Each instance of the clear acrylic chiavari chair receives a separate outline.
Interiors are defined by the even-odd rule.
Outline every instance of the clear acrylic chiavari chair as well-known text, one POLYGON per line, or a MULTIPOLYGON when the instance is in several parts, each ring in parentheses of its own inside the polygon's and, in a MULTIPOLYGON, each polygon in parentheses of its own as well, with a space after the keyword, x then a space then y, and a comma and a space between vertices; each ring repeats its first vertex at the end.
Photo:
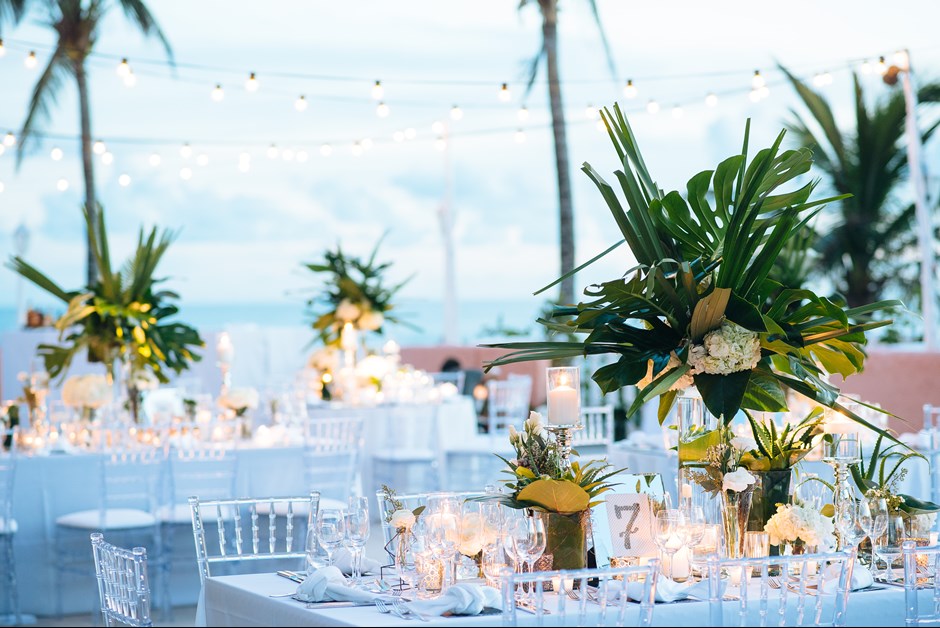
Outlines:
POLYGON ((614 416, 613 405, 583 407, 581 413, 582 429, 573 431, 573 445, 582 455, 594 453, 606 455, 608 447, 613 444, 614 430, 613 420, 614 416))
POLYGON ((129 550, 105 542, 102 533, 93 533, 90 535, 98 587, 100 606, 105 626, 111 626, 116 621, 132 626, 143 627, 152 626, 151 613, 151 593, 148 575, 146 548, 138 547, 129 550))
POLYGON ((348 496, 362 493, 358 482, 359 464, 363 448, 363 437, 364 419, 362 415, 354 414, 345 416, 312 418, 305 422, 304 468, 306 488, 315 489, 321 494, 321 506, 333 508, 345 508, 348 496))
POLYGON ((656 558, 645 565, 639 566, 583 570, 511 573, 507 569, 501 583, 503 606, 502 623, 516 627, 519 615, 526 617, 534 612, 537 625, 580 626, 630 626, 649 627, 652 622, 659 562, 656 558), (517 611, 516 596, 523 591, 528 600, 526 604, 527 614, 517 611))
POLYGON ((489 434, 494 435, 506 434, 510 425, 521 431, 522 425, 528 416, 532 383, 531 376, 517 376, 504 380, 492 380, 487 383, 488 403, 487 429, 489 434))
POLYGON ((314 491, 302 496, 202 500, 197 497, 189 498, 198 569, 202 585, 212 574, 212 566, 238 566, 243 571, 249 571, 252 565, 280 560, 297 560, 302 566, 306 559, 306 532, 313 524, 319 509, 319 493, 314 491), (206 542, 207 526, 214 526, 218 535, 215 543, 206 542))
POLYGON ((742 626, 844 626, 856 555, 855 549, 849 552, 839 552, 737 559, 722 559, 714 554, 706 560, 706 571, 709 582, 709 626, 737 625, 742 626), (725 603, 726 585, 738 599, 725 603), (726 610, 734 618, 725 622, 726 610))
POLYGON ((940 546, 918 547, 916 541, 905 541, 902 547, 905 599, 905 626, 940 625, 940 579, 936 578, 940 567, 940 546))
POLYGON ((14 539, 18 526, 13 517, 13 491, 16 467, 18 430, 14 429, 0 429, 0 564, 3 570, 3 606, 0 612, 0 624, 24 624, 24 616, 20 615, 16 564, 14 552, 14 539))

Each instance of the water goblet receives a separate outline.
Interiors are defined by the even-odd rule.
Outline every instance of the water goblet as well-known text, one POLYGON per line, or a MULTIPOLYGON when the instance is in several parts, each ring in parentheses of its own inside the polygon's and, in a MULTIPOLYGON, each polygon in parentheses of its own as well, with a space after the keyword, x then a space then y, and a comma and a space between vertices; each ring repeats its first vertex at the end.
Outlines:
POLYGON ((887 517, 887 525, 885 533, 880 536, 874 545, 874 552, 886 562, 886 572, 885 577, 886 581, 890 583, 895 581, 894 570, 894 561, 898 559, 901 555, 903 541, 906 537, 904 519, 899 515, 892 514, 887 517))
POLYGON ((679 529, 682 522, 680 513, 676 510, 666 510, 658 513, 652 522, 653 539, 662 554, 668 558, 668 578, 673 579, 673 558, 675 554, 682 546, 682 542, 679 529))
POLYGON ((319 511, 316 521, 317 538, 320 545, 327 553, 328 564, 333 566, 333 552, 343 544, 345 537, 345 524, 343 511, 336 509, 324 509, 319 511))
POLYGON ((362 556, 370 535, 370 524, 368 504, 368 497, 349 497, 349 509, 345 513, 344 522, 346 534, 346 542, 352 554, 352 579, 355 586, 361 585, 362 577, 362 556))

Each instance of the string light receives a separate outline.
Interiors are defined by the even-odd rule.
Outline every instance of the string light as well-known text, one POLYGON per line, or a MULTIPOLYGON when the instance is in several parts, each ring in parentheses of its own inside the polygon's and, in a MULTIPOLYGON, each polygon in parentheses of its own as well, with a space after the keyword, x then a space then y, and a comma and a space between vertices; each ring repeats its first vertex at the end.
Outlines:
POLYGON ((6 147, 12 147, 16 142, 16 137, 11 131, 5 134, 3 141, 3 145, 6 147))
POLYGON ((885 61, 885 57, 881 56, 878 61, 875 68, 876 73, 883 76, 887 71, 887 66, 885 61))
POLYGON ((435 141, 435 148, 440 151, 444 151, 447 147, 447 143, 444 137, 439 136, 435 141))
POLYGON ((239 156, 238 170, 242 172, 248 172, 250 169, 250 154, 246 152, 242 152, 239 156))
POLYGON ((717 106, 718 102, 718 96, 714 93, 710 93, 706 95, 705 102, 706 106, 713 107, 717 106))
POLYGON ((128 174, 124 173, 118 177, 118 182, 121 187, 128 187, 131 182, 131 178, 128 174))
POLYGON ((752 79, 751 84, 753 89, 758 90, 763 87, 764 87, 766 83, 764 79, 759 70, 755 70, 752 79))
POLYGON ((101 155, 101 160, 104 165, 111 165, 114 160, 113 154, 109 152, 105 152, 105 153, 101 155))
POLYGON ((192 154, 192 148, 188 143, 184 143, 180 149, 180 156, 184 159, 189 159, 192 154))
POLYGON ((872 73, 872 68, 870 63, 867 59, 861 63, 860 70, 863 75, 868 75, 872 73))
POLYGON ((186 181, 191 180, 193 175, 193 170, 189 167, 184 167, 180 169, 179 174, 180 178, 186 181))
POLYGON ((209 158, 207 154, 202 153, 197 156, 196 162, 198 166, 207 166, 209 162, 209 158))
POLYGON ((384 101, 380 101, 376 108, 376 115, 380 118, 387 118, 390 114, 390 109, 388 105, 384 101))
POLYGON ((362 155, 363 150, 360 141, 355 141, 352 146, 350 150, 351 150, 352 155, 358 157, 362 155))
POLYGON ((405 141, 405 135, 404 131, 397 130, 392 134, 393 140, 397 143, 401 143, 405 141))
POLYGON ((410 127, 405 129, 404 134, 406 140, 411 140, 415 139, 417 133, 416 128, 410 127))
POLYGON ((654 100, 650 100, 648 103, 646 108, 648 113, 656 115, 659 112, 660 108, 659 104, 654 100))
POLYGON ((606 125, 603 119, 598 119, 595 125, 598 131, 606 131, 607 129, 606 125))
POLYGON ((373 147, 373 143, 372 139, 368 138, 365 138, 361 140, 361 145, 363 149, 367 151, 372 149, 373 147))
POLYGON ((27 69, 32 70, 36 68, 38 64, 38 59, 37 59, 35 51, 30 51, 27 56, 24 60, 24 65, 27 69))
POLYGON ((677 104, 673 106, 671 113, 673 118, 678 119, 682 117, 684 113, 684 111, 680 105, 677 104))
POLYGON ((450 111, 450 116, 452 120, 457 121, 461 120, 463 117, 463 111, 458 105, 454 104, 450 111))
POLYGON ((899 50, 893 54, 894 65, 902 71, 908 71, 910 68, 910 60, 908 52, 905 50, 899 50))
POLYGON ((285 148, 281 154, 283 161, 293 161, 295 154, 293 150, 289 148, 285 148))
POLYGON ((150 155, 148 161, 151 166, 155 167, 159 166, 162 160, 161 155, 155 152, 150 155))
POLYGON ((444 123, 438 120, 432 123, 431 128, 432 132, 438 135, 443 134, 445 129, 444 123))
POLYGON ((211 99, 215 102, 222 102, 225 96, 224 91, 221 85, 217 84, 214 88, 211 93, 211 99))
POLYGON ((591 104, 588 104, 585 110, 585 114, 588 119, 592 120, 598 117, 598 109, 591 104))
POLYGON ((508 83, 502 83, 498 93, 498 99, 502 102, 509 102, 511 99, 511 93, 508 87, 508 83))
POLYGON ((308 106, 308 102, 304 95, 300 95, 294 102, 294 107, 296 111, 301 112, 305 111, 308 106))
POLYGON ((309 153, 305 150, 299 150, 296 154, 296 160, 301 163, 307 162, 309 158, 309 153))
POLYGON ((769 88, 765 85, 758 90, 758 93, 761 100, 765 99, 769 97, 769 88))
POLYGON ((94 142, 93 147, 93 152, 98 155, 104 154, 107 150, 106 146, 104 142, 100 140, 94 142))
POLYGON ((130 67, 127 58, 123 58, 117 67, 116 73, 119 77, 123 77, 127 76, 130 72, 130 67))
POLYGON ((123 81, 125 87, 132 88, 137 84, 137 78, 135 74, 131 71, 130 71, 124 76, 123 81))
POLYGON ((246 91, 251 92, 255 92, 259 90, 260 84, 256 77, 255 72, 250 72, 250 77, 246 80, 245 87, 246 91))
POLYGON ((67 191, 69 187, 69 183, 67 179, 61 177, 57 182, 56 187, 58 191, 63 192, 67 191))
POLYGON ((51 151, 50 156, 53 161, 59 161, 63 159, 63 153, 62 149, 58 147, 54 147, 51 151))
POLYGON ((371 93, 373 100, 381 100, 384 96, 384 89, 380 81, 376 80, 372 88, 371 93))
POLYGON ((266 154, 269 159, 276 159, 279 153, 278 149, 275 144, 271 144, 267 150, 266 154))
POLYGON ((519 144, 526 142, 526 135, 523 129, 519 128, 521 129, 517 129, 514 135, 515 142, 519 144))
POLYGON ((761 99, 760 91, 756 89, 752 89, 749 93, 749 98, 752 103, 758 103, 761 99))
POLYGON ((529 116, 529 111, 526 106, 521 106, 517 113, 517 117, 520 122, 524 122, 528 120, 529 116))
POLYGON ((638 94, 638 90, 633 83, 632 79, 626 81, 623 91, 624 97, 628 99, 634 99, 638 94))
POLYGON ((320 154, 325 157, 332 155, 333 149, 330 144, 323 144, 320 148, 320 154))

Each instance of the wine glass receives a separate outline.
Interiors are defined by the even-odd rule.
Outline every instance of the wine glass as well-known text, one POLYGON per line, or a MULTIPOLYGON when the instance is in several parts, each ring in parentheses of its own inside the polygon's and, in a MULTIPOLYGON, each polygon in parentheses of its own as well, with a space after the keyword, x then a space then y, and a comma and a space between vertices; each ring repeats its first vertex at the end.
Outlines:
POLYGON ((874 546, 874 550, 878 556, 885 560, 886 564, 886 581, 890 583, 895 581, 893 566, 895 560, 901 556, 902 544, 906 537, 904 521, 900 515, 893 514, 887 516, 887 527, 885 533, 880 536, 874 546))
POLYGON ((870 500, 863 500, 862 520, 866 525, 866 531, 871 543, 872 549, 872 570, 876 569, 874 547, 877 539, 886 533, 888 514, 886 500, 882 498, 877 498, 870 500))
POLYGON ((318 543, 317 532, 317 527, 315 522, 307 528, 305 548, 306 556, 307 576, 311 575, 323 565, 319 557, 319 551, 320 547, 318 543))
POLYGON ((453 573, 453 564, 459 541, 459 511, 440 510, 424 517, 426 529, 426 540, 436 558, 444 563, 444 577, 443 588, 445 589, 452 583, 453 573))
POLYGON ((707 522, 703 507, 693 505, 685 508, 682 513, 686 530, 687 544, 690 550, 697 546, 702 540, 705 534, 707 522))
POLYGON ((673 556, 683 545, 680 535, 680 529, 682 522, 680 511, 675 510, 667 510, 658 512, 652 522, 654 541, 662 554, 668 556, 668 578, 673 579, 673 556))
POLYGON ((502 575, 502 571, 508 567, 506 552, 503 544, 501 542, 487 545, 482 549, 482 563, 484 576, 486 577, 487 584, 499 588, 500 579, 502 575))
POLYGON ((349 497, 349 509, 345 513, 344 521, 346 533, 346 542, 352 554, 353 561, 352 570, 353 583, 357 586, 361 584, 362 574, 362 556, 370 535, 370 524, 368 502, 368 497, 349 497))
POLYGON ((526 561, 529 573, 535 572, 534 567, 535 563, 545 551, 547 542, 544 522, 541 513, 537 512, 533 512, 531 516, 527 518, 526 525, 528 536, 528 541, 526 549, 526 561))
POLYGON ((328 564, 333 566, 333 552, 341 546, 345 538, 345 524, 343 511, 336 509, 324 509, 319 511, 316 522, 316 528, 318 541, 327 553, 328 564))

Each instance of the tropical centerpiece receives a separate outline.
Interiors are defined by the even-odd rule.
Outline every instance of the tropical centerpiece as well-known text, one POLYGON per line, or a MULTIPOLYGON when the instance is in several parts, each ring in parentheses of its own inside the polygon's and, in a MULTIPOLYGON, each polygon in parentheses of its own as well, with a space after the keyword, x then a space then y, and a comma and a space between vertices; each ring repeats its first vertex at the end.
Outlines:
POLYGON ((171 291, 158 289, 158 284, 165 280, 155 277, 157 266, 176 235, 172 232, 153 229, 147 234, 141 228, 135 252, 119 270, 113 271, 103 209, 99 211, 95 222, 86 208, 84 213, 97 269, 97 278, 93 284, 68 292, 20 257, 12 257, 8 264, 10 268, 45 291, 67 304, 67 310, 55 325, 60 334, 59 345, 41 344, 38 349, 49 375, 54 378, 67 373, 75 356, 86 350, 89 361, 104 363, 107 378, 123 377, 122 395, 134 420, 139 421, 139 383, 150 376, 163 383, 169 382, 168 371, 179 373, 201 358, 192 350, 205 345, 197 331, 191 326, 172 320, 179 311, 175 302, 179 296, 171 291))
POLYGON ((834 527, 832 518, 805 506, 786 504, 780 504, 775 513, 768 521, 765 529, 770 538, 770 543, 781 549, 780 554, 787 555, 796 555, 815 552, 817 550, 824 551, 835 544, 834 527))
POLYGON ((97 374, 74 375, 65 380, 61 392, 62 400, 65 405, 78 411, 83 421, 90 422, 94 420, 97 410, 111 402, 113 397, 113 387, 104 375, 97 374))
POLYGON ((509 440, 516 453, 516 459, 510 460, 500 457, 509 466, 507 471, 513 478, 504 482, 511 493, 493 498, 510 508, 536 510, 544 513, 546 536, 545 556, 552 556, 552 570, 586 568, 587 554, 586 540, 590 527, 590 509, 600 502, 596 499, 615 485, 606 481, 622 470, 610 471, 611 465, 598 461, 591 461, 583 465, 575 461, 567 468, 556 441, 548 437, 539 413, 531 412, 521 433, 509 426, 509 440))

